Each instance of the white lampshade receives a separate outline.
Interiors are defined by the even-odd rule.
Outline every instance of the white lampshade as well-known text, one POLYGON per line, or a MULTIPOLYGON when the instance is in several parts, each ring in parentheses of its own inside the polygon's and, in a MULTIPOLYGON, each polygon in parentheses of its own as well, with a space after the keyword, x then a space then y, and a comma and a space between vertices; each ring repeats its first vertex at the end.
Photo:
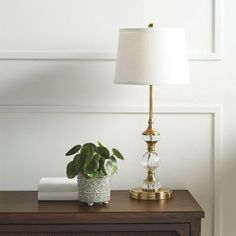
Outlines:
POLYGON ((184 29, 180 28, 137 28, 133 29, 120 29, 116 69, 115 79, 115 83, 124 84, 150 85, 167 84, 180 84, 189 83, 190 79, 188 63, 184 29))

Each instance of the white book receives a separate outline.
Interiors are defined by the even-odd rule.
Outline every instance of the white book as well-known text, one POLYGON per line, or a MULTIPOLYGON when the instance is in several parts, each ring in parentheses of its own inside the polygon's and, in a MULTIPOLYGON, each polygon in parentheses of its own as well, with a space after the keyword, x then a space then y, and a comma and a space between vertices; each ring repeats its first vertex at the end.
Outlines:
POLYGON ((38 201, 67 201, 78 200, 78 192, 38 192, 38 201))
POLYGON ((39 183, 38 186, 38 191, 41 192, 78 192, 77 178, 71 179, 69 179, 65 177, 43 177, 45 178, 41 178, 39 183))

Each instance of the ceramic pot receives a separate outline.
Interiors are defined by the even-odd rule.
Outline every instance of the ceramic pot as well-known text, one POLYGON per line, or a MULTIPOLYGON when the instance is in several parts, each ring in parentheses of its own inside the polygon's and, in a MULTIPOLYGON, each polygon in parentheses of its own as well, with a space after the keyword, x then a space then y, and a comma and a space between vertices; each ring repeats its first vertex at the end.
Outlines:
POLYGON ((110 199, 111 186, 110 181, 110 177, 108 176, 100 176, 88 179, 87 179, 82 175, 84 174, 80 174, 77 176, 78 190, 78 199, 79 201, 87 203, 89 206, 93 206, 95 202, 96 203, 101 203, 108 204, 108 203, 110 199))

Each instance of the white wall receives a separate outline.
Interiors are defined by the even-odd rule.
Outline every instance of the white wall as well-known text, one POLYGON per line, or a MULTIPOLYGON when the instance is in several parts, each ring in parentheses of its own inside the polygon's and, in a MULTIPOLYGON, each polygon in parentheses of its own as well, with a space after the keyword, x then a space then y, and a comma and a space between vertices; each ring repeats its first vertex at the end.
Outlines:
MULTIPOLYGON (((113 84, 115 61, 41 60, 0 60, 0 190, 23 190, 36 189, 40 176, 55 176, 64 175, 66 160, 63 155, 71 145, 90 140, 100 140, 112 147, 117 146, 126 154, 126 161, 120 164, 120 171, 113 181, 113 189, 128 189, 140 183, 144 174, 138 160, 146 148, 138 134, 146 127, 146 116, 141 107, 147 106, 147 88, 140 86, 119 86, 113 84), (142 112, 124 112, 124 105, 132 109, 140 109, 142 112), (92 113, 81 113, 85 105, 92 113), (100 112, 103 108, 107 112, 100 112), (33 107, 40 105, 45 107, 33 107), (54 106, 64 106, 59 108, 54 106)), ((236 235, 234 214, 236 210, 235 170, 236 166, 235 153, 236 128, 235 124, 236 110, 234 103, 236 99, 235 90, 236 29, 234 23, 236 19, 234 11, 236 4, 234 0, 224 0, 222 9, 224 22, 223 27, 224 40, 223 45, 223 59, 219 61, 190 61, 192 80, 191 85, 158 87, 156 103, 161 104, 160 113, 156 119, 156 126, 161 131, 162 139, 159 145, 159 150, 162 160, 159 176, 164 185, 174 188, 189 188, 206 212, 206 218, 203 222, 203 236, 213 235, 213 218, 219 217, 213 213, 214 161, 214 128, 221 129, 222 141, 221 170, 221 191, 222 199, 220 221, 222 231, 221 236, 232 236, 236 235), (223 110, 222 127, 214 127, 214 116, 210 109, 196 108, 197 105, 221 104, 223 110), (171 112, 172 106, 177 106, 179 110, 183 110, 183 104, 189 106, 184 113, 171 112), (191 113, 191 109, 199 111, 191 113)), ((44 58, 57 57, 56 52, 60 51, 59 57, 71 57, 71 51, 87 53, 105 53, 115 52, 118 28, 145 26, 151 21, 161 26, 183 26, 186 30, 190 57, 195 59, 220 58, 219 50, 214 56, 214 41, 212 35, 214 23, 212 16, 215 1, 207 0, 155 0, 98 1, 34 0, 0 0, 0 58, 44 58)), ((219 235, 218 225, 215 225, 216 232, 215 236, 219 235)))

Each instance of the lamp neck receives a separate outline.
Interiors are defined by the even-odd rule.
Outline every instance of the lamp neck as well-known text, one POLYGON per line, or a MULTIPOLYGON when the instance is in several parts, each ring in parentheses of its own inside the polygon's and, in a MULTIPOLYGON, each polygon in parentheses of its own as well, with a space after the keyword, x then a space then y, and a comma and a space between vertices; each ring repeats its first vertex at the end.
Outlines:
POLYGON ((147 129, 143 132, 143 136, 144 135, 152 136, 157 135, 158 132, 153 128, 153 85, 149 85, 149 114, 148 125, 147 129))
POLYGON ((153 86, 151 85, 149 85, 149 121, 148 119, 149 128, 152 128, 153 120, 153 86))
POLYGON ((158 131, 156 131, 153 127, 153 85, 149 85, 149 113, 148 126, 146 130, 142 133, 145 137, 145 140, 148 146, 148 151, 154 151, 155 149, 155 145, 157 141, 157 137, 160 135, 158 131))

